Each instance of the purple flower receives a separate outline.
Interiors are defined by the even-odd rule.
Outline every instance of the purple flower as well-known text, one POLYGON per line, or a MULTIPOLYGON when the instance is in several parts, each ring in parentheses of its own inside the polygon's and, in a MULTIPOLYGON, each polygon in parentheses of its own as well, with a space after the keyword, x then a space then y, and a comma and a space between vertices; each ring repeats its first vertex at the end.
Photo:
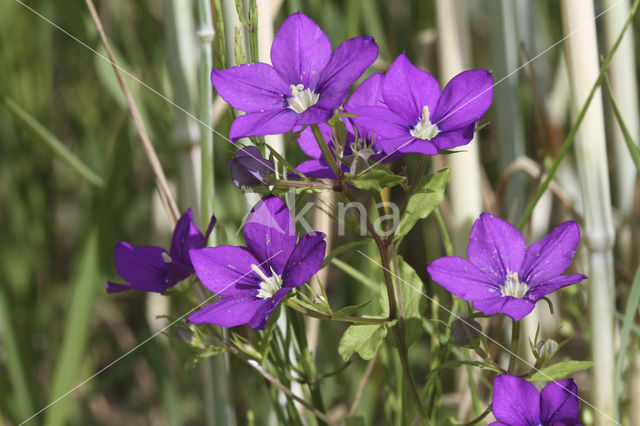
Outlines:
POLYGON ((235 186, 239 188, 245 187, 249 187, 266 184, 265 178, 267 175, 275 173, 275 167, 272 161, 264 159, 259 149, 254 146, 247 146, 240 149, 236 154, 233 159, 229 160, 227 164, 231 171, 232 180, 235 186))
POLYGON ((534 425, 557 426, 570 426, 579 425, 579 410, 578 389, 573 379, 562 380, 550 383, 539 392, 534 385, 522 378, 506 375, 500 375, 494 379, 492 406, 493 413, 498 421, 491 424, 498 426, 527 426, 534 425))
POLYGON ((361 107, 351 111, 361 116, 355 121, 372 131, 380 137, 382 147, 386 153, 390 154, 396 151, 403 153, 418 153, 435 156, 439 150, 448 149, 469 143, 473 136, 476 121, 483 117, 492 102, 493 84, 491 74, 485 70, 469 70, 456 75, 447 85, 442 92, 436 79, 428 73, 415 67, 408 59, 405 54, 401 54, 394 62, 386 73, 382 89, 382 105, 361 107))
POLYGON ((219 94, 233 107, 247 113, 235 119, 231 127, 229 137, 233 140, 242 137, 284 133, 298 126, 322 123, 326 121, 341 104, 348 95, 350 87, 377 57, 378 49, 373 38, 365 36, 356 37, 342 43, 333 53, 329 39, 316 23, 304 14, 299 12, 291 15, 284 21, 277 33, 271 48, 271 61, 273 66, 258 62, 234 67, 224 70, 212 70, 211 80, 219 94))
POLYGON ((188 209, 179 219, 174 230, 169 254, 164 248, 155 246, 132 246, 125 242, 117 242, 114 251, 114 260, 116 269, 119 274, 128 284, 121 284, 109 281, 106 282, 106 289, 108 293, 115 293, 134 289, 161 293, 194 273, 193 266, 189 257, 189 249, 204 247, 216 222, 215 216, 211 218, 206 234, 203 236, 194 223, 192 210, 188 209))
POLYGON ((588 278, 581 274, 561 275, 569 266, 575 253, 580 236, 579 227, 572 221, 565 222, 553 229, 545 238, 525 248, 526 243, 522 235, 514 226, 490 214, 482 213, 473 225, 467 250, 468 260, 458 257, 444 257, 436 260, 426 267, 432 279, 453 294, 465 300, 473 302, 475 308, 487 315, 506 314, 517 322, 532 311, 536 302, 547 294, 561 288, 588 278))
POLYGON ((294 221, 286 205, 278 197, 270 196, 264 198, 251 210, 244 228, 246 247, 230 246, 222 246, 191 250, 191 257, 197 276, 205 287, 222 298, 191 315, 188 320, 194 323, 213 323, 227 328, 247 323, 253 329, 263 329, 273 311, 292 288, 303 285, 319 270, 324 258, 326 245, 324 233, 312 232, 303 236, 297 241, 294 221))
MULTIPOLYGON (((369 168, 369 162, 390 162, 402 156, 400 152, 392 155, 384 154, 377 137, 366 128, 357 124, 355 126, 350 119, 343 119, 347 129, 346 143, 342 157, 343 161, 342 168, 344 173, 354 173, 369 168)), ((312 159, 302 163, 295 169, 310 177, 337 179, 335 175, 321 153, 311 129, 307 128, 300 135, 298 141, 302 150, 312 159)), ((345 106, 347 112, 366 106, 380 105, 382 95, 382 88, 383 74, 377 73, 372 75, 362 82, 354 92, 345 106)), ((335 150, 331 129, 329 125, 323 123, 319 125, 321 131, 326 142, 335 150)))

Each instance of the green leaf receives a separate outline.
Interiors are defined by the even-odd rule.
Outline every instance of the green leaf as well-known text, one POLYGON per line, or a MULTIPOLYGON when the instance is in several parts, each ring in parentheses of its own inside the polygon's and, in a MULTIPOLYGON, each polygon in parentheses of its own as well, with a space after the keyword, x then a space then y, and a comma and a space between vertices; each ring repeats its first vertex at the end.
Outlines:
POLYGON ((424 177, 419 184, 414 194, 409 198, 405 212, 399 223, 395 238, 398 243, 414 226, 418 220, 428 217, 431 213, 444 199, 445 188, 451 176, 451 168, 444 168, 434 174, 424 177))
POLYGON ((613 95, 613 91, 610 84, 608 77, 605 77, 608 89, 610 96, 611 104, 613 108, 615 115, 624 137, 628 149, 631 157, 636 167, 638 173, 640 176, 640 150, 638 146, 631 135, 625 123, 617 104, 613 95))
POLYGON ((372 299, 370 299, 365 302, 357 305, 349 306, 343 308, 333 313, 333 318, 336 319, 342 318, 350 316, 354 314, 363 308, 370 303, 372 299))
POLYGON ((381 167, 374 167, 376 168, 371 168, 361 173, 354 174, 350 173, 345 173, 346 181, 355 187, 362 190, 370 190, 379 191, 385 187, 392 187, 403 183, 407 180, 405 177, 393 174, 385 168, 381 167))
POLYGON ((363 416, 357 415, 359 416, 349 416, 344 419, 345 423, 346 426, 363 426, 366 424, 363 416))
POLYGON ((593 361, 575 361, 571 360, 550 365, 538 371, 528 378, 529 381, 534 382, 546 382, 560 380, 567 378, 575 372, 591 368, 593 361))
POLYGON ((627 351, 628 342, 631 331, 634 324, 634 320, 640 301, 640 268, 637 268, 635 276, 629 293, 620 334, 620 341, 615 369, 615 389, 619 389, 619 385, 622 380, 623 365, 627 351))
POLYGON ((424 286, 422 281, 414 269, 400 256, 398 256, 398 265, 399 271, 396 272, 400 279, 399 280, 405 328, 405 333, 407 346, 409 346, 417 340, 422 331, 422 318, 426 303, 426 299, 424 296, 424 286))
POLYGON ((211 346, 206 350, 193 355, 193 356, 186 361, 185 366, 186 369, 192 369, 196 367, 198 363, 204 359, 220 354, 226 351, 226 348, 223 346, 219 346, 211 346))
POLYGON ((341 357, 346 361, 355 351, 363 360, 368 360, 374 357, 377 351, 387 334, 388 328, 395 325, 395 320, 385 324, 361 325, 352 325, 347 328, 340 341, 338 351, 341 357))

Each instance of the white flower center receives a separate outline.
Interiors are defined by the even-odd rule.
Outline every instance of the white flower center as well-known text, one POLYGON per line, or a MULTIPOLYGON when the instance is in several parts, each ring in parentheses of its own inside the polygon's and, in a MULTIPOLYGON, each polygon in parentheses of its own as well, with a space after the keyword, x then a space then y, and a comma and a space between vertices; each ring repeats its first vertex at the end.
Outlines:
POLYGON ((318 102, 319 98, 319 94, 315 93, 309 89, 305 89, 303 84, 296 85, 290 85, 292 96, 287 99, 289 107, 297 113, 302 113, 310 107, 314 105, 318 102))
POLYGON ((504 283, 500 288, 500 291, 503 297, 509 296, 517 298, 523 298, 529 290, 529 286, 525 283, 519 281, 518 272, 513 272, 515 273, 508 274, 504 283))
POLYGON ((413 137, 424 140, 429 140, 437 136, 440 132, 436 124, 432 124, 430 120, 430 112, 428 106, 424 106, 422 116, 420 122, 411 129, 410 133, 413 137))
POLYGON ((272 297, 281 287, 283 282, 281 277, 274 272, 273 268, 271 268, 271 276, 267 277, 261 269, 256 265, 252 263, 251 267, 256 274, 262 279, 258 292, 257 297, 259 298, 266 299, 272 297))

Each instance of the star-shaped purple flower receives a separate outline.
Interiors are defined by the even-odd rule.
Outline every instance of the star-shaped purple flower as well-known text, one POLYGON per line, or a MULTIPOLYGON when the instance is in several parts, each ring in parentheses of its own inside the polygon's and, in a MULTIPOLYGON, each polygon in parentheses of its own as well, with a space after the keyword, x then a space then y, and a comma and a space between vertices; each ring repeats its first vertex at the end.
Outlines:
POLYGON ((115 293, 133 289, 161 293, 194 273, 193 266, 189 257, 189 250, 193 248, 200 248, 205 246, 216 221, 215 217, 212 217, 205 235, 200 232, 193 220, 193 213, 189 208, 179 219, 174 229, 169 254, 164 248, 155 246, 132 246, 126 242, 117 242, 114 251, 114 260, 116 269, 119 274, 128 284, 121 284, 109 281, 106 282, 106 289, 108 293, 115 293))
POLYGON ((531 312, 539 299, 558 289, 581 281, 588 278, 581 274, 561 275, 571 263, 580 238, 579 227, 572 221, 565 222, 555 228, 543 239, 527 247, 522 234, 512 225, 493 215, 482 213, 472 226, 467 253, 469 260, 458 257, 445 257, 437 259, 428 265, 427 269, 432 279, 453 294, 465 300, 473 302, 475 308, 487 315, 502 313, 518 321, 531 312))
POLYGON ((275 173, 275 167, 272 161, 265 159, 258 148, 254 146, 247 146, 240 149, 236 154, 233 159, 229 160, 227 164, 231 172, 232 180, 235 186, 239 188, 246 187, 252 187, 258 185, 262 185, 266 183, 265 178, 267 175, 275 173))
POLYGON ((382 147, 387 154, 395 152, 434 155, 440 150, 449 149, 469 143, 473 136, 476 121, 483 117, 492 102, 493 88, 493 81, 490 73, 485 70, 469 70, 456 75, 446 86, 442 92, 436 79, 428 73, 415 67, 408 59, 405 54, 401 54, 393 63, 385 75, 382 91, 382 101, 380 105, 358 108, 352 111, 360 116, 356 122, 372 131, 380 137, 382 147))
POLYGON ((297 126, 318 124, 326 121, 348 96, 350 87, 377 58, 378 48, 373 38, 366 36, 355 37, 342 43, 333 53, 329 39, 316 23, 304 14, 298 12, 289 16, 283 23, 277 33, 271 48, 271 61, 273 66, 261 62, 233 67, 225 70, 212 70, 211 80, 219 94, 233 107, 247 113, 236 118, 231 127, 229 137, 233 140, 243 137, 285 133, 297 126))
POLYGON ((550 383, 539 392, 534 385, 522 378, 506 375, 500 375, 494 379, 492 406, 493 413, 498 421, 490 424, 494 426, 529 426, 533 425, 556 426, 572 426, 579 425, 579 410, 578 389, 573 379, 562 380, 550 383))
POLYGON ((251 210, 244 227, 245 247, 223 245, 191 251, 191 257, 197 276, 205 287, 222 298, 191 315, 188 320, 194 323, 209 323, 227 327, 232 327, 247 323, 251 328, 258 329, 264 328, 272 312, 292 288, 303 285, 320 269, 325 255, 326 244, 324 240, 325 234, 318 232, 312 232, 303 236, 297 241, 295 226, 292 216, 282 200, 272 195, 263 199, 251 210))
MULTIPOLYGON (((385 154, 380 146, 379 139, 371 131, 364 127, 354 123, 349 119, 343 119, 347 129, 346 145, 343 154, 343 161, 342 168, 344 173, 354 173, 367 168, 370 162, 379 162, 384 163, 392 161, 403 155, 399 152, 389 155, 385 154)), ((313 160, 308 160, 300 164, 296 169, 306 175, 311 177, 337 179, 335 175, 323 157, 311 129, 307 128, 300 134, 298 141, 301 148, 313 160)), ((349 112, 361 107, 379 105, 382 98, 382 84, 384 76, 380 73, 376 73, 364 80, 353 93, 345 105, 345 110, 349 112)), ((334 151, 335 148, 332 139, 332 132, 330 126, 324 123, 319 126, 325 140, 334 151)))

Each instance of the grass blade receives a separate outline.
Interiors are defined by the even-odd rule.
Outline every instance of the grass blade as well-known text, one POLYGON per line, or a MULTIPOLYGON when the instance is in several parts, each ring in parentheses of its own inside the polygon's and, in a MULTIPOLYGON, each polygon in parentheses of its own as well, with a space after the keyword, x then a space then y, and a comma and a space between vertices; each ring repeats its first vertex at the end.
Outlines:
POLYGON ((49 147, 54 153, 58 157, 89 182, 99 187, 104 185, 103 179, 94 172, 87 166, 74 154, 54 135, 50 131, 40 124, 37 120, 11 99, 3 95, 0 100, 17 120, 24 125, 37 136, 39 140, 49 147))
POLYGON ((612 106, 617 120, 621 129, 631 157, 634 163, 637 170, 638 174, 640 174, 640 150, 634 141, 630 133, 628 128, 625 123, 621 113, 616 102, 614 98, 613 93, 609 79, 607 76, 606 82, 612 106))
POLYGON ((622 372, 630 334, 634 323, 634 318, 637 312, 640 301, 640 268, 638 268, 635 275, 628 298, 627 304, 625 310, 620 337, 620 342, 618 354, 615 367, 615 389, 618 394, 622 377, 622 372))

